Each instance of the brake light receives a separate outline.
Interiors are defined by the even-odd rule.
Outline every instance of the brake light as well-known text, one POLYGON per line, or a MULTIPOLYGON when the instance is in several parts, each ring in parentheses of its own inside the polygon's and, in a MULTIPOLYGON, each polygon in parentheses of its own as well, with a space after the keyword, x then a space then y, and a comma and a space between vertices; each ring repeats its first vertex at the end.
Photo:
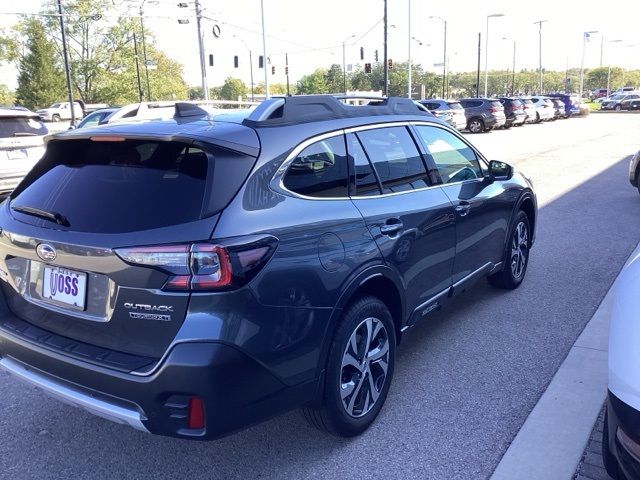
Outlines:
POLYGON ((270 236, 255 236, 240 240, 228 241, 225 245, 202 242, 192 244, 137 247, 117 249, 115 253, 127 263, 156 269, 171 275, 162 288, 166 291, 207 291, 233 288, 241 286, 253 278, 267 262, 275 251, 277 244, 277 238, 270 236))

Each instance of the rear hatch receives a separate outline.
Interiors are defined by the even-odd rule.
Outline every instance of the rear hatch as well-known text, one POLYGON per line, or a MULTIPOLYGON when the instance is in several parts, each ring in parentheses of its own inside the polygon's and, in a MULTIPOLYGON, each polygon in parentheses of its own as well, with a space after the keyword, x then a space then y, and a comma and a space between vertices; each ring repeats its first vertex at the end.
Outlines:
POLYGON ((182 324, 188 307, 189 289, 174 280, 188 278, 192 244, 209 240, 220 212, 234 196, 252 168, 256 158, 247 154, 187 139, 171 141, 120 137, 92 137, 67 140, 52 140, 42 161, 33 169, 0 210, 0 268, 6 272, 2 288, 10 309, 22 320, 59 340, 66 352, 96 347, 126 354, 158 358, 165 352, 182 324))
POLYGON ((24 176, 41 157, 44 153, 44 136, 49 132, 37 115, 27 116, 22 111, 14 114, 9 113, 0 115, 0 180, 24 176))

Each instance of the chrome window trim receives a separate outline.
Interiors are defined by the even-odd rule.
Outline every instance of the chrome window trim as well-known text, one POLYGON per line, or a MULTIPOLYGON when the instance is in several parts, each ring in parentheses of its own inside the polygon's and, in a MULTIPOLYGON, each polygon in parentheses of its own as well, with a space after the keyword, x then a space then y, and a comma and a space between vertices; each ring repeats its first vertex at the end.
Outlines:
POLYGON ((488 163, 484 156, 458 132, 437 123, 423 120, 412 121, 402 120, 404 121, 376 123, 332 131, 311 137, 298 144, 287 156, 270 181, 270 188, 278 193, 300 199, 318 201, 342 201, 354 199, 372 199, 389 197, 424 191, 444 186, 483 181, 485 177, 481 178, 449 183, 443 183, 406 191, 373 195, 337 197, 313 197, 300 194, 287 189, 284 184, 284 176, 290 165, 303 150, 314 143, 340 135, 381 128, 405 126, 429 126, 439 128, 453 134, 467 145, 477 156, 482 170, 482 162, 488 168, 488 163))

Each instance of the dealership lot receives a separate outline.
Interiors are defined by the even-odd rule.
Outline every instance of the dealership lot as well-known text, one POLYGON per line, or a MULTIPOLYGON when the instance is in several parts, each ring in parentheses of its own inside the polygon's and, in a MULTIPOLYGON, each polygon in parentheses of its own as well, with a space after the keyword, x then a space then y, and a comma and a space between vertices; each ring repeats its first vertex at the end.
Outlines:
POLYGON ((598 114, 582 119, 573 119, 467 136, 488 158, 508 161, 532 178, 538 195, 540 211, 537 240, 523 287, 513 292, 497 291, 482 283, 454 305, 407 333, 401 346, 392 390, 378 421, 361 437, 349 440, 328 437, 308 427, 297 411, 213 443, 198 443, 148 436, 94 417, 44 397, 42 393, 0 373, 0 478, 172 478, 176 476, 198 478, 406 478, 485 478, 490 475, 627 258, 640 239, 640 194, 627 183, 628 156, 640 147, 640 115, 598 114))

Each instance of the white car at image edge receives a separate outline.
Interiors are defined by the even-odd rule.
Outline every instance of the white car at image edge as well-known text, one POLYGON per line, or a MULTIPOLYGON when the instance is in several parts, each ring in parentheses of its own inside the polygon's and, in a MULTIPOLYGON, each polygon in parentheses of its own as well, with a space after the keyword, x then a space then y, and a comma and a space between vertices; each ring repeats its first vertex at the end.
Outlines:
POLYGON ((608 387, 607 404, 603 434, 603 458, 607 472, 612 478, 621 480, 640 478, 640 252, 623 269, 615 288, 610 328, 608 362, 608 387))
POLYGON ((43 123, 38 114, 25 109, 13 108, 0 108, 0 196, 10 193, 43 155, 45 150, 44 137, 49 133, 47 128, 43 123))

